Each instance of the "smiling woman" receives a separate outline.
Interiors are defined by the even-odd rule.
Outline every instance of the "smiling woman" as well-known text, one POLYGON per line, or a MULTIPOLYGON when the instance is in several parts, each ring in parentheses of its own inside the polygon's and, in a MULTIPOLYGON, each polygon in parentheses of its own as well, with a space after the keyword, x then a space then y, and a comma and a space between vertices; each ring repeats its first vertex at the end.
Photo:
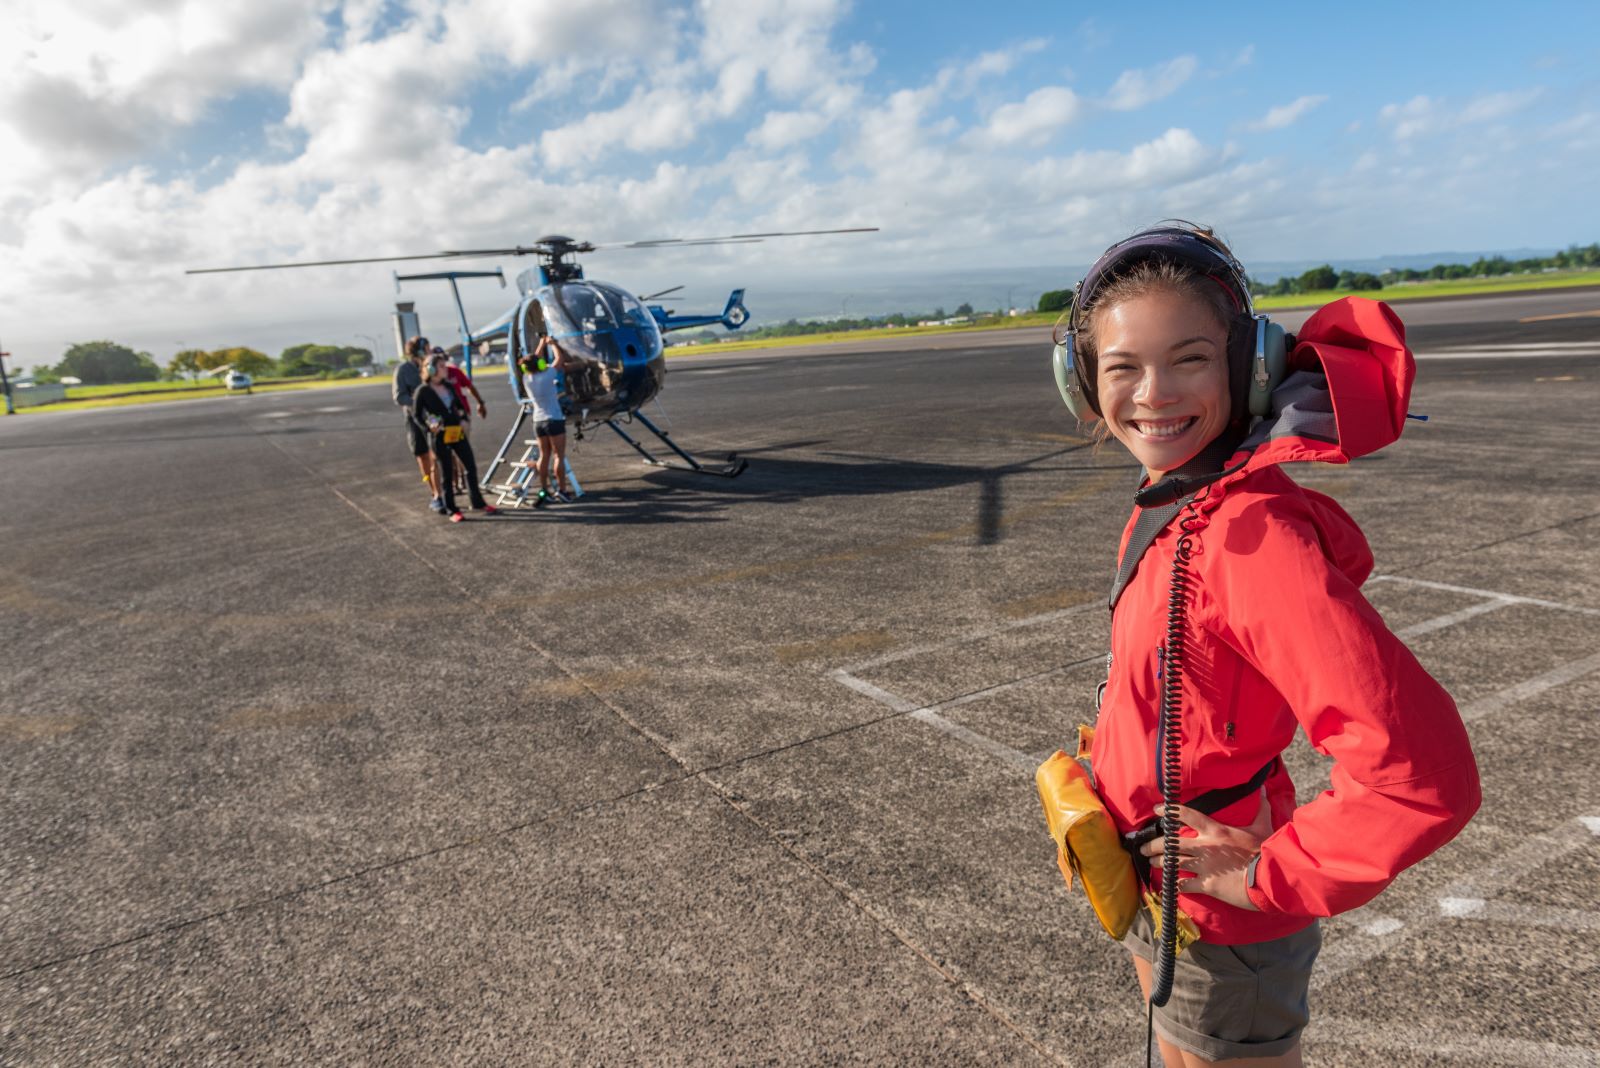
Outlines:
POLYGON ((1096 364, 1101 412, 1107 432, 1121 442, 1146 468, 1154 483, 1216 439, 1233 419, 1227 382, 1230 325, 1239 311, 1225 289, 1210 279, 1163 260, 1143 263, 1107 286, 1095 311, 1088 316, 1083 333, 1085 358, 1096 364))
MULTIPOLYGON (((1210 232, 1182 224, 1143 231, 1109 248, 1080 284, 1054 359, 1062 397, 1081 421, 1097 421, 1145 467, 1150 484, 1136 496, 1112 593, 1111 649, 1095 727, 1085 731, 1096 793, 1125 847, 1099 856, 1093 885, 1123 889, 1095 904, 1109 932, 1126 941, 1168 1068, 1217 1063, 1298 1067, 1311 970, 1321 944, 1317 920, 1358 907, 1462 828, 1480 802, 1475 762, 1456 706, 1359 592, 1374 563, 1361 531, 1335 501, 1291 481, 1278 465, 1290 461, 1344 462, 1392 443, 1403 426, 1414 366, 1399 319, 1383 304, 1354 297, 1330 304, 1306 321, 1295 346, 1252 308, 1244 269, 1210 232), (1299 730, 1334 763, 1333 789, 1301 807, 1280 755, 1299 730)), ((1041 769, 1041 792, 1051 812, 1051 785, 1069 762, 1060 754, 1041 769)), ((1058 839, 1070 870, 1090 870, 1058 839)))

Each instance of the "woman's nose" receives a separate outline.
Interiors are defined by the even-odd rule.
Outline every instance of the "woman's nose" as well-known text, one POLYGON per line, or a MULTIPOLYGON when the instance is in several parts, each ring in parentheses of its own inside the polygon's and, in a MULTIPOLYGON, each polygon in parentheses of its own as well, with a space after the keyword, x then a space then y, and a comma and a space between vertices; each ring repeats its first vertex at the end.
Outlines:
POLYGON ((1179 399, 1171 376, 1160 368, 1150 368, 1141 376, 1134 398, 1137 403, 1149 408, 1158 408, 1171 405, 1179 399))

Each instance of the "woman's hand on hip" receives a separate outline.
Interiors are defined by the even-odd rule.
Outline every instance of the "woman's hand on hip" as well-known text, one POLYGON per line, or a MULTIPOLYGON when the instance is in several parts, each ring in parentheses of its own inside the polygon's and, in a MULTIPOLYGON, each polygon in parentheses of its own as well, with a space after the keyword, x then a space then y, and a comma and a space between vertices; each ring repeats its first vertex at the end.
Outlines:
MULTIPOLYGON (((1188 875, 1179 879, 1178 889, 1181 893, 1210 895, 1244 910, 1259 911, 1246 892, 1246 869, 1262 843, 1272 832, 1271 811, 1263 792, 1257 815, 1248 827, 1232 827, 1187 806, 1178 806, 1178 819, 1192 834, 1179 837, 1179 869, 1188 875)), ((1146 857, 1161 858, 1165 851, 1165 840, 1159 837, 1143 845, 1141 851, 1146 857)), ((1156 813, 1158 819, 1163 813, 1159 807, 1156 813)))

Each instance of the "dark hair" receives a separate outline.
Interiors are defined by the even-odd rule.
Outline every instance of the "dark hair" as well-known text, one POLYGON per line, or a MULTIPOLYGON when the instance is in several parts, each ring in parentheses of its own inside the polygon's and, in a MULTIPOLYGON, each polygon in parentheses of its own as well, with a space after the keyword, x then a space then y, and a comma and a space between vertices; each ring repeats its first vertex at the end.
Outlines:
POLYGON ((408 339, 405 346, 408 357, 415 358, 425 356, 430 343, 426 337, 418 335, 408 339))
POLYGON ((1078 347, 1088 381, 1097 385, 1098 337, 1103 314, 1120 303, 1157 292, 1173 292, 1190 297, 1206 308, 1227 333, 1239 314, 1237 300, 1224 285, 1190 265, 1166 259, 1149 259, 1137 263, 1102 287, 1079 328, 1078 347))
POLYGON ((1232 270, 1221 273, 1206 269, 1178 250, 1167 252, 1151 250, 1096 282, 1088 306, 1076 310, 1077 328, 1076 351, 1085 385, 1093 396, 1098 388, 1098 345, 1103 313, 1128 300, 1159 292, 1172 292, 1191 298, 1208 310, 1223 329, 1227 347, 1230 388, 1236 419, 1243 410, 1242 373, 1236 365, 1239 347, 1248 332, 1239 328, 1248 323, 1249 292, 1235 292, 1235 286, 1244 286, 1243 271, 1229 247, 1212 230, 1181 219, 1172 219, 1137 233, 1108 252, 1108 256, 1120 246, 1145 236, 1174 231, 1185 232, 1199 239, 1232 265, 1232 270))

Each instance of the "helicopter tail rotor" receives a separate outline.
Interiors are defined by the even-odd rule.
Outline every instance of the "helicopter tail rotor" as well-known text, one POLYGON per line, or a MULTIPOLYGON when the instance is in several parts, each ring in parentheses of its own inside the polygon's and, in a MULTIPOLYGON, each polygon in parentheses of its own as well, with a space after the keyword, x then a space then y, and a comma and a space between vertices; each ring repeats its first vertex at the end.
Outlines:
POLYGON ((749 320, 750 316, 748 311, 743 304, 743 298, 745 290, 741 288, 732 291, 720 321, 728 330, 737 330, 749 320))

